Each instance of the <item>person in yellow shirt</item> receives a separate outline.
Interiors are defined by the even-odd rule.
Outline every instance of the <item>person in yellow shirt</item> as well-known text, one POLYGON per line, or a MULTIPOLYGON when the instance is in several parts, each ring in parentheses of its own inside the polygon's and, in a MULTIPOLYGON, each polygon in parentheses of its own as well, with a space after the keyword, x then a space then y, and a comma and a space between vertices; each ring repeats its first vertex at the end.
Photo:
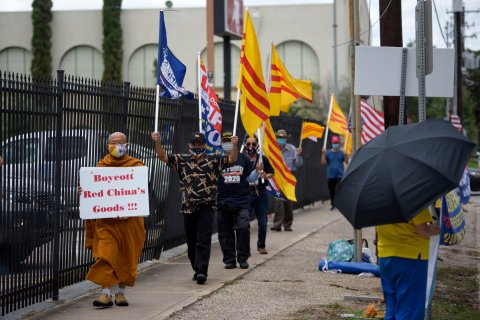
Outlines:
POLYGON ((429 248, 429 237, 440 233, 440 227, 435 223, 427 208, 420 213, 407 223, 397 223, 377 226, 377 246, 379 261, 382 287, 386 304, 386 313, 385 320, 424 320, 428 268, 429 248))

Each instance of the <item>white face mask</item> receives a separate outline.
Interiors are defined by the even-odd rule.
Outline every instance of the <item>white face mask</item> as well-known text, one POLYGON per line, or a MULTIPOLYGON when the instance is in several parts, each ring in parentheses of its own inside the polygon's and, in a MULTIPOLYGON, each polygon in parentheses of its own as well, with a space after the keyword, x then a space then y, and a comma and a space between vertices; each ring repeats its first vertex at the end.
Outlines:
POLYGON ((230 142, 224 142, 226 143, 222 143, 222 148, 226 154, 230 154, 233 148, 233 144, 230 142))

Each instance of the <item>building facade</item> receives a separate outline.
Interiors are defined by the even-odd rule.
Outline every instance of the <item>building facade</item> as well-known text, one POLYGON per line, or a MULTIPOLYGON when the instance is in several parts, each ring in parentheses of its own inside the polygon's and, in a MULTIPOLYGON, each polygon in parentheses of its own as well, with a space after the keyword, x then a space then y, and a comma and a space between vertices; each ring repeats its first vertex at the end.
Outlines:
MULTIPOLYGON (((274 42, 282 60, 293 77, 312 80, 327 96, 333 89, 334 60, 333 37, 333 4, 300 4, 293 5, 259 6, 249 8, 252 21, 255 27, 262 57, 265 78, 269 61, 270 42, 274 42)), ((65 73, 88 78, 101 79, 103 71, 102 44, 102 10, 88 11, 53 11, 52 32, 52 52, 54 75, 56 69, 64 69, 65 73)), ((123 33, 123 78, 134 86, 153 87, 156 81, 154 61, 157 57, 159 10, 164 8, 157 9, 123 10, 121 18, 123 33)), ((172 11, 165 11, 165 19, 169 49, 188 67, 183 86, 193 92, 197 92, 197 52, 201 52, 206 63, 206 7, 196 8, 176 8, 172 11)), ((31 65, 31 43, 32 31, 31 12, 2 12, 0 18, 0 70, 29 74, 31 65)), ((341 90, 349 85, 350 72, 349 63, 349 18, 347 0, 337 0, 337 38, 338 86, 341 90)), ((215 71, 214 86, 218 91, 223 91, 223 39, 215 36, 215 71)), ((368 43, 368 30, 370 23, 366 1, 360 1, 360 30, 363 44, 368 43)), ((241 40, 231 41, 232 63, 232 87, 236 86, 241 45, 241 40)))

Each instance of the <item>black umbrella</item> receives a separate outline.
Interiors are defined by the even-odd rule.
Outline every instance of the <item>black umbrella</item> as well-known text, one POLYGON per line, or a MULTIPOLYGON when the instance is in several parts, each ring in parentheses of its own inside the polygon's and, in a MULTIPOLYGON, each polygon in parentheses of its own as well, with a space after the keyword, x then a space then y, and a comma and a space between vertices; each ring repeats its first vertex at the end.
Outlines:
POLYGON ((449 122, 442 120, 427 120, 420 123, 408 125, 391 127, 361 148, 355 153, 339 186, 335 197, 334 204, 356 229, 370 226, 408 221, 442 195, 457 187, 464 171, 474 144, 452 126, 449 122))

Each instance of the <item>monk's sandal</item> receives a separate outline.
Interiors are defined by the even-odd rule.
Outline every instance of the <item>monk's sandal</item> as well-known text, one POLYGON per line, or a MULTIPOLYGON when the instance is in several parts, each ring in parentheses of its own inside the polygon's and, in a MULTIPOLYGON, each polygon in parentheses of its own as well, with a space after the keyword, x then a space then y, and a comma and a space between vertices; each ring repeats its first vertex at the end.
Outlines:
POLYGON ((98 298, 93 301, 93 305, 96 307, 109 307, 113 306, 113 302, 111 296, 106 294, 101 294, 98 298))
POLYGON ((127 306, 129 305, 128 301, 123 293, 119 293, 115 294, 115 304, 118 306, 127 306))

